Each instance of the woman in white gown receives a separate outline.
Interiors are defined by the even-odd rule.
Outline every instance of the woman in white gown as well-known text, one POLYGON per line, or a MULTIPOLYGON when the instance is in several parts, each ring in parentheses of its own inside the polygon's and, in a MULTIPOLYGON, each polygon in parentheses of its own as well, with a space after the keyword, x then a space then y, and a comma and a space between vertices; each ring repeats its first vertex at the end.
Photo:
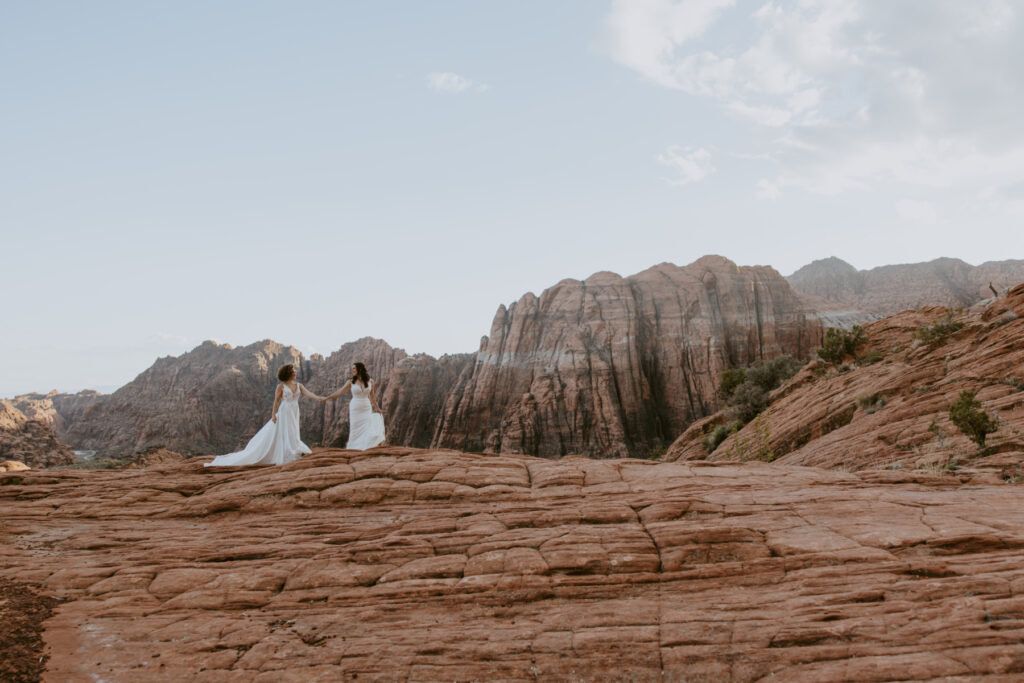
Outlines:
POLYGON ((363 450, 382 444, 386 437, 382 412, 375 399, 373 383, 369 376, 363 363, 357 362, 352 365, 352 378, 340 389, 324 399, 329 400, 351 391, 352 397, 349 407, 349 435, 346 449, 363 450))
POLYGON ((293 364, 287 364, 278 371, 279 386, 277 386, 271 420, 264 425, 250 440, 243 450, 219 456, 204 466, 274 465, 278 465, 297 460, 301 455, 311 453, 309 447, 300 440, 299 427, 299 410, 298 401, 300 394, 322 401, 327 400, 309 391, 302 385, 295 381, 295 372, 293 364))

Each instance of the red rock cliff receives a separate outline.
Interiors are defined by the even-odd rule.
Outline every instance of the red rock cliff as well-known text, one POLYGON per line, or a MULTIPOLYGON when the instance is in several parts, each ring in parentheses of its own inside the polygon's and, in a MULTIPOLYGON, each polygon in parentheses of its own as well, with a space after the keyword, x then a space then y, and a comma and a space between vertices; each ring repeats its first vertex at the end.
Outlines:
POLYGON ((15 403, 6 399, 0 399, 0 461, 11 460, 19 461, 35 468, 43 468, 74 463, 75 457, 71 450, 57 439, 46 421, 32 416, 28 416, 16 407, 15 403))
POLYGON ((472 367, 467 369, 449 399, 433 445, 464 450, 532 454, 551 458, 573 453, 600 456, 648 455, 669 444, 690 422, 714 410, 717 379, 724 368, 786 353, 805 358, 820 342, 823 328, 813 312, 806 310, 785 279, 770 267, 739 267, 723 257, 707 256, 684 268, 665 263, 625 279, 613 273, 598 273, 584 281, 564 280, 537 297, 530 292, 508 308, 500 307, 472 367))
POLYGON ((1011 479, 1024 473, 1024 284, 998 300, 953 315, 949 334, 926 343, 920 339, 920 330, 945 322, 952 311, 936 306, 887 317, 865 326, 868 342, 860 354, 866 361, 836 369, 818 361, 810 364, 772 395, 772 403, 759 428, 754 422, 727 438, 709 455, 702 441, 714 426, 729 422, 722 412, 695 423, 680 436, 665 456, 671 460, 733 460, 767 455, 783 463, 847 469, 880 468, 1006 468, 1011 479), (999 427, 988 438, 983 452, 950 422, 949 408, 963 390, 972 390, 999 427))
POLYGON ((163 447, 185 455, 225 453, 239 449, 270 417, 278 367, 286 363, 295 363, 300 381, 305 381, 309 369, 298 349, 268 340, 237 348, 208 341, 183 356, 161 358, 129 384, 96 402, 71 424, 64 437, 77 449, 95 450, 107 456, 127 455, 151 448, 163 447))

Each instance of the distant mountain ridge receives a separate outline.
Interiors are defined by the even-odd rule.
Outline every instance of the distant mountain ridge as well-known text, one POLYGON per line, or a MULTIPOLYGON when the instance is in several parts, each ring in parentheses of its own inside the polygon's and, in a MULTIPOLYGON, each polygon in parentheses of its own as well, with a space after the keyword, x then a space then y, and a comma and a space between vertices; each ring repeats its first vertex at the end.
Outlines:
MULTIPOLYGON (((601 456, 648 455, 666 447, 689 422, 715 409, 717 377, 727 367, 785 353, 806 358, 820 343, 825 327, 776 270, 765 266, 741 267, 724 258, 710 255, 684 267, 665 263, 626 278, 612 273, 598 273, 584 280, 563 280, 538 296, 528 293, 509 307, 500 306, 478 353, 435 357, 411 356, 379 339, 366 338, 345 345, 328 357, 305 358, 297 349, 268 340, 240 348, 208 342, 177 358, 163 358, 115 393, 94 400, 62 433, 73 446, 119 457, 160 446, 189 456, 237 450, 269 418, 278 365, 295 362, 299 380, 322 395, 345 384, 352 362, 364 361, 375 378, 391 444, 555 456, 574 454, 601 456)), ((301 412, 302 435, 310 442, 344 446, 348 431, 347 399, 321 405, 303 401, 301 412)))
POLYGON ((991 261, 975 267, 957 258, 939 258, 928 262, 883 266, 867 270, 858 270, 836 256, 811 262, 786 278, 796 291, 846 308, 855 309, 880 316, 887 316, 906 310, 915 310, 927 305, 941 305, 949 307, 968 307, 993 296, 989 283, 1002 295, 1015 285, 1024 282, 1024 260, 991 261))
MULTIPOLYGON (((353 362, 362 361, 369 367, 385 412, 390 444, 531 455, 650 456, 662 451, 691 424, 721 407, 716 391, 722 370, 786 353, 806 360, 820 344, 825 328, 866 322, 890 312, 929 303, 965 307, 990 296, 988 281, 1001 291, 1024 279, 1024 261, 990 262, 977 267, 952 259, 859 271, 837 257, 813 262, 785 279, 769 266, 741 267, 720 256, 706 256, 684 267, 664 263, 628 277, 601 271, 584 280, 565 279, 536 296, 529 292, 508 307, 501 305, 477 353, 441 356, 413 355, 370 337, 347 343, 329 356, 304 357, 297 349, 267 339, 241 348, 207 342, 182 356, 161 358, 129 384, 106 396, 93 392, 22 396, 14 402, 33 419, 39 419, 72 447, 118 457, 160 447, 187 455, 223 453, 238 449, 269 417, 277 367, 289 361, 298 367, 298 379, 321 395, 343 386, 353 362)), ((303 400, 301 430, 308 443, 344 446, 348 432, 347 398, 321 405, 303 400)))

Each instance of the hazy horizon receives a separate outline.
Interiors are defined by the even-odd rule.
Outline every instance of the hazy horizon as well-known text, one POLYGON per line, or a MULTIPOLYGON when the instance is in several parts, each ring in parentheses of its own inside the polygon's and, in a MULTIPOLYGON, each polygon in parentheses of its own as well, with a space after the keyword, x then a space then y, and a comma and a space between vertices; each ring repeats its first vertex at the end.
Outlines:
POLYGON ((683 264, 718 253, 741 265, 770 265, 784 275, 832 253, 859 269, 953 257, 975 264, 1021 257, 1019 230, 1024 213, 1024 129, 1017 114, 1024 99, 1023 8, 1003 0, 911 0, 904 3, 798 0, 749 4, 726 0, 576 0, 487 4, 464 0, 336 3, 316 0, 297 6, 230 0, 153 5, 104 0, 88 4, 45 0, 0 6, 0 82, 7 94, 1 130, 0 207, 7 280, 14 288, 1 341, 0 395, 120 387, 161 356, 181 354, 209 338, 240 347, 267 337, 325 356, 345 342, 372 335, 412 354, 473 352, 499 306, 559 282, 601 271, 632 274, 664 261, 683 264))
MULTIPOLYGON (((94 390, 106 394, 112 393, 132 381, 159 359, 166 357, 177 358, 193 351, 207 342, 229 345, 233 348, 244 347, 267 340, 272 341, 301 350, 299 347, 284 340, 266 338, 235 342, 210 338, 205 338, 195 342, 190 346, 176 353, 167 353, 153 357, 149 363, 137 371, 127 380, 119 384, 112 385, 83 387, 71 390, 65 390, 55 387, 42 391, 35 389, 8 394, 0 394, 0 398, 5 398, 34 393, 46 394, 53 390, 63 393, 77 393, 84 390, 94 390)), ((429 353, 422 351, 412 351, 391 343, 386 339, 382 339, 394 348, 399 349, 411 355, 424 353, 435 358, 462 353, 475 353, 478 349, 478 343, 469 349, 440 351, 440 353, 429 353)), ((361 338, 342 340, 334 347, 323 352, 318 351, 311 354, 302 352, 305 358, 314 355, 328 357, 347 343, 354 342, 361 338)), ((521 296, 513 300, 495 304, 495 311, 502 305, 507 307, 522 296, 532 292, 537 295, 556 284, 554 282, 537 291, 531 290, 524 291, 521 296)), ((829 255, 803 265, 832 258, 837 258, 856 268, 856 264, 851 264, 840 257, 829 255)), ((1004 259, 967 264, 975 267, 989 263, 1012 260, 1014 259, 1004 259)), ((914 265, 928 262, 916 262, 901 264, 885 264, 874 268, 904 265, 914 265)), ((741 267, 762 266, 775 267, 770 264, 736 264, 741 267)), ((596 271, 584 277, 569 277, 569 279, 584 280, 600 271, 596 271)), ((630 277, 646 270, 646 268, 635 273, 619 274, 623 277, 630 277)), ((799 268, 788 274, 780 273, 783 277, 789 278, 799 268)), ((719 254, 706 254, 705 256, 727 256, 719 254)), ((671 264, 683 267, 690 264, 671 264)), ((858 271, 865 272, 872 269, 858 269, 858 271)), ((653 267, 666 262, 661 262, 648 267, 653 267)), ((487 335, 486 331, 481 333, 481 337, 487 335)), ((937 257, 941 258, 957 258, 955 257, 937 257)))

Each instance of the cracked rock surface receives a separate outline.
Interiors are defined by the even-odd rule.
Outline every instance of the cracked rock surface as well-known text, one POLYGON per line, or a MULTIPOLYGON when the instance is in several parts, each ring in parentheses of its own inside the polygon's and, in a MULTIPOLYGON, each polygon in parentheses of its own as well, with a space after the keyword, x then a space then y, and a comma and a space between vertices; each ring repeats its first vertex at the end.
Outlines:
POLYGON ((545 459, 382 447, 365 452, 324 449, 287 466, 204 469, 199 459, 138 470, 0 473, 0 579, 30 586, 59 600, 42 633, 50 655, 42 680, 170 681, 515 680, 857 681, 955 679, 1021 680, 1024 661, 1024 488, 1011 485, 964 485, 956 478, 895 473, 884 480, 854 473, 763 463, 652 462, 637 460, 545 459))

